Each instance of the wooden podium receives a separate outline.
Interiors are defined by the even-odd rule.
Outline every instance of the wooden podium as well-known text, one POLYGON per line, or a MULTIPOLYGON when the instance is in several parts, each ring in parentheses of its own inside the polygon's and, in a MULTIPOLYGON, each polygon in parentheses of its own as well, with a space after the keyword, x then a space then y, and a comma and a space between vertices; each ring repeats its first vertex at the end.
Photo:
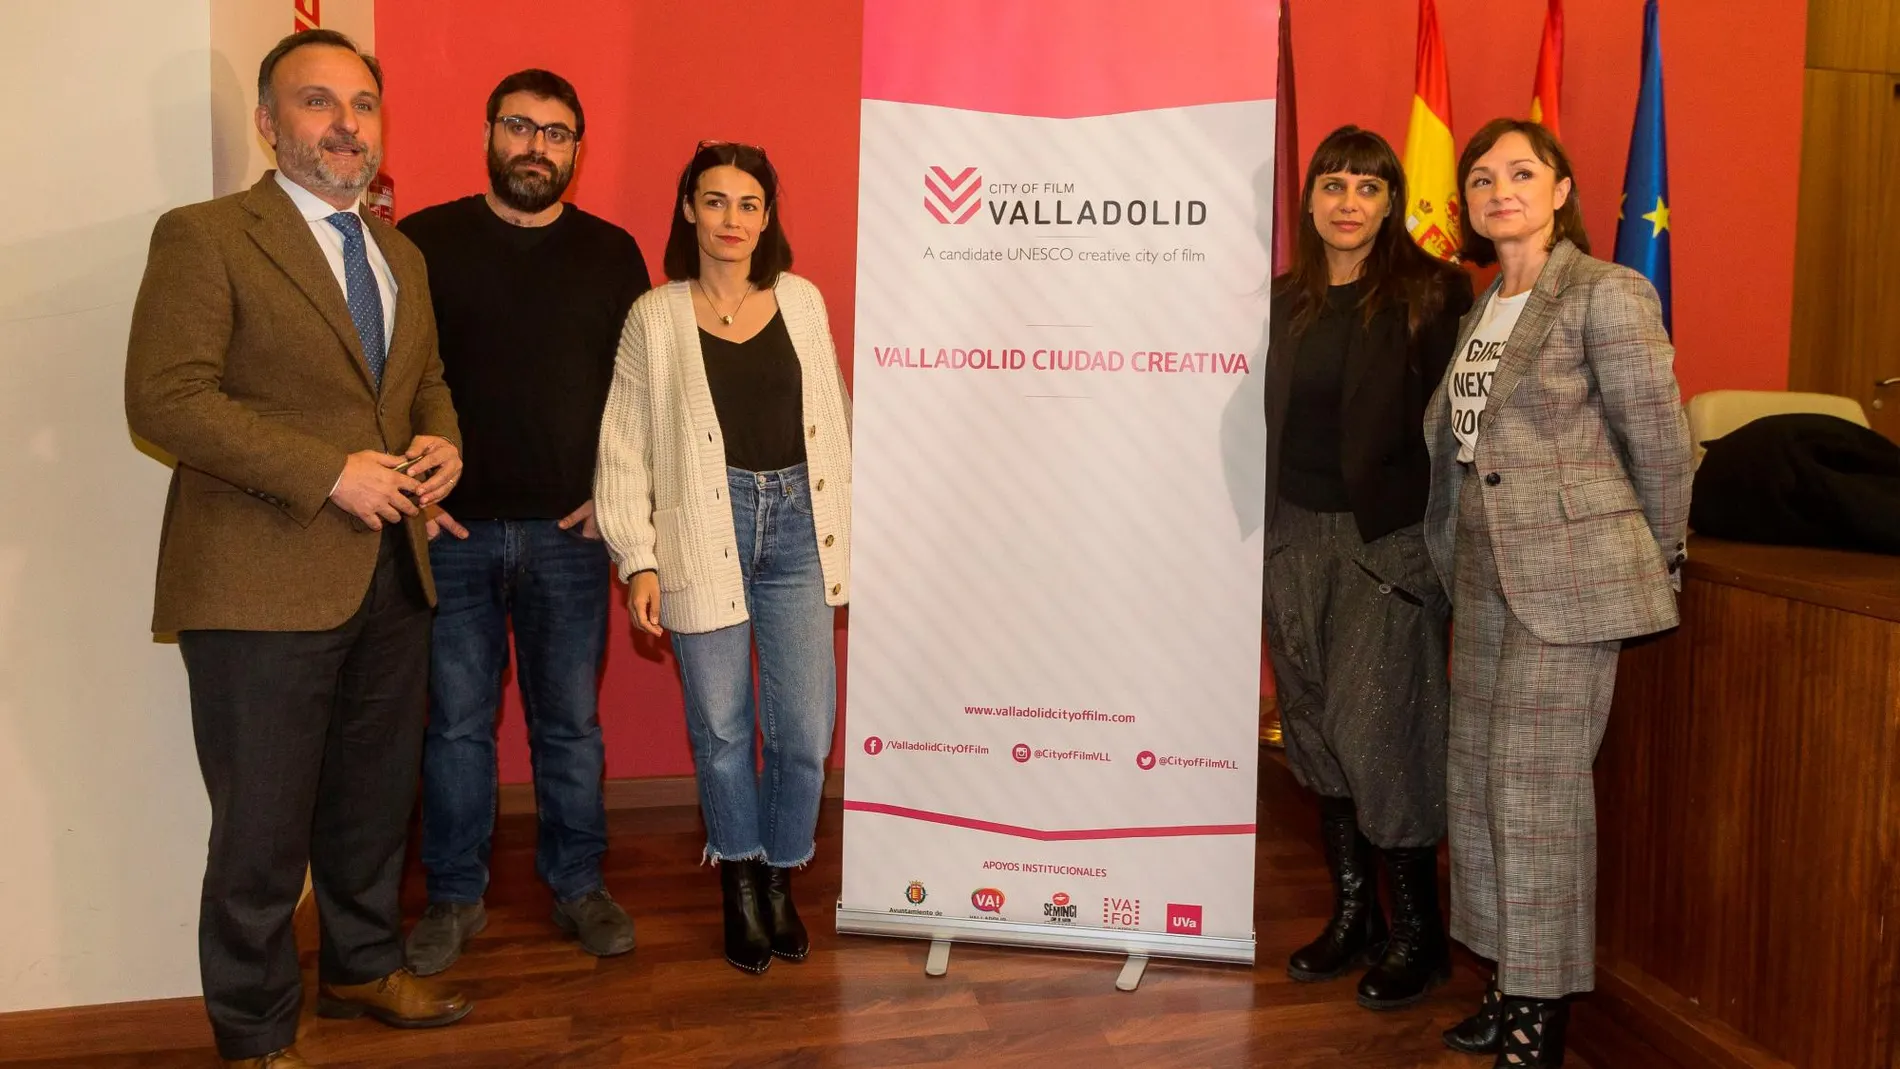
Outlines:
POLYGON ((1598 990, 1579 1011, 1609 1013, 1686 1067, 1898 1068, 1896 981, 1900 979, 1900 611, 1900 558, 1695 539, 1686 568, 1680 630, 1627 647, 1622 656, 1614 708, 1597 765, 1600 877, 1598 990))

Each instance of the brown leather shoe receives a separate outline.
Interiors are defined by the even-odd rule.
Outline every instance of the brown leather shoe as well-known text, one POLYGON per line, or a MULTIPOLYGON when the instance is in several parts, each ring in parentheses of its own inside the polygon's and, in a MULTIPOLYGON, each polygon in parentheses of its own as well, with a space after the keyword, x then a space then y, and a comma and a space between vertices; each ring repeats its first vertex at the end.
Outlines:
POLYGON ((399 969, 381 979, 358 985, 319 984, 318 1016, 337 1019, 352 1019, 367 1015, 390 1026, 400 1028, 426 1028, 444 1026, 460 1020, 472 1010, 473 1004, 459 992, 451 991, 444 984, 419 978, 406 969, 399 969))
POLYGON ((221 1064, 228 1069, 312 1069, 311 1065, 297 1053, 293 1047, 282 1049, 260 1057, 235 1060, 223 1059, 221 1064))

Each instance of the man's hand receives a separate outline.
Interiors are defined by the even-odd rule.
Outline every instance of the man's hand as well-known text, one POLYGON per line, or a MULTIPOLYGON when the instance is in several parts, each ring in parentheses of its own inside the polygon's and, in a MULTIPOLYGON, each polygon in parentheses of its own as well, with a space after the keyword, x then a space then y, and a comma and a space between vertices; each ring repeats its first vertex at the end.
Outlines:
POLYGON ((329 499, 363 523, 372 531, 380 531, 385 524, 400 523, 404 516, 418 515, 418 505, 406 495, 418 492, 422 485, 415 479, 394 469, 405 461, 404 457, 372 451, 360 451, 349 455, 342 473, 329 499))
POLYGON ((590 499, 558 522, 559 530, 570 530, 578 526, 580 537, 589 540, 601 540, 601 535, 596 519, 594 502, 590 499))
POLYGON ((650 635, 659 636, 664 633, 660 621, 660 590, 656 571, 641 571, 632 576, 629 583, 629 610, 634 622, 650 635))
POLYGON ((466 540, 469 536, 469 531, 452 517, 447 511, 437 506, 431 506, 424 510, 425 528, 428 539, 432 541, 443 531, 447 531, 456 538, 466 540))
POLYGON ((408 472, 415 477, 429 476, 420 484, 419 504, 424 507, 436 504, 447 496, 459 479, 463 466, 458 448, 445 438, 431 435, 417 435, 405 451, 406 456, 415 460, 408 472))

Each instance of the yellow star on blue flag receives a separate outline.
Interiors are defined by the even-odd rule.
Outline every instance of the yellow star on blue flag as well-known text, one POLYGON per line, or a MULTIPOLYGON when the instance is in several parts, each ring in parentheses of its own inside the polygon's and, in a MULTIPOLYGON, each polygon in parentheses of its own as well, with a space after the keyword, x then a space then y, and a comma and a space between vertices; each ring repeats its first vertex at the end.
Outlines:
POLYGON ((1671 270, 1670 241, 1671 225, 1667 176, 1662 63, 1660 46, 1658 0, 1646 0, 1642 58, 1642 76, 1623 190, 1624 209, 1620 209, 1614 260, 1643 273, 1653 284, 1660 300, 1665 329, 1672 329, 1671 270), (1632 218, 1627 214, 1653 203, 1654 210, 1632 218))

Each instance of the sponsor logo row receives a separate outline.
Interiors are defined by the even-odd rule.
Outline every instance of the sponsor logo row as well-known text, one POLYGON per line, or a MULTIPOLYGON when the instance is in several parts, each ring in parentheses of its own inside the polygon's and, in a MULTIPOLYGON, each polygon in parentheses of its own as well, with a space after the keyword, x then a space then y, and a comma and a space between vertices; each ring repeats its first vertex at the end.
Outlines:
MULTIPOLYGON (((969 893, 973 919, 998 920, 1024 920, 1055 925, 1075 925, 1082 919, 1082 902, 1065 891, 1057 891, 1040 904, 1040 913, 1032 919, 1019 916, 1005 917, 1004 912, 1008 899, 1004 891, 996 887, 980 887, 969 893)), ((1106 928, 1138 929, 1142 927, 1142 901, 1137 898, 1101 896, 1100 926, 1106 928)), ((1168 934, 1198 936, 1202 934, 1202 906, 1198 904, 1167 903, 1165 907, 1165 930, 1168 934)), ((942 917, 942 910, 921 908, 930 900, 930 892, 922 881, 911 881, 902 894, 907 907, 895 907, 891 912, 942 917)))
MULTIPOLYGON (((989 746, 973 743, 925 742, 884 738, 871 734, 862 741, 863 752, 872 757, 890 754, 925 754, 937 756, 961 756, 988 757, 993 752, 989 746)), ((1160 754, 1144 748, 1132 756, 1132 763, 1143 772, 1157 769, 1216 772, 1241 771, 1241 765, 1236 759, 1194 755, 1160 754)), ((1026 764, 1036 761, 1077 762, 1113 764, 1117 758, 1109 751, 1074 749, 1037 748, 1020 742, 1011 746, 1010 755, 1015 763, 1026 764)))

